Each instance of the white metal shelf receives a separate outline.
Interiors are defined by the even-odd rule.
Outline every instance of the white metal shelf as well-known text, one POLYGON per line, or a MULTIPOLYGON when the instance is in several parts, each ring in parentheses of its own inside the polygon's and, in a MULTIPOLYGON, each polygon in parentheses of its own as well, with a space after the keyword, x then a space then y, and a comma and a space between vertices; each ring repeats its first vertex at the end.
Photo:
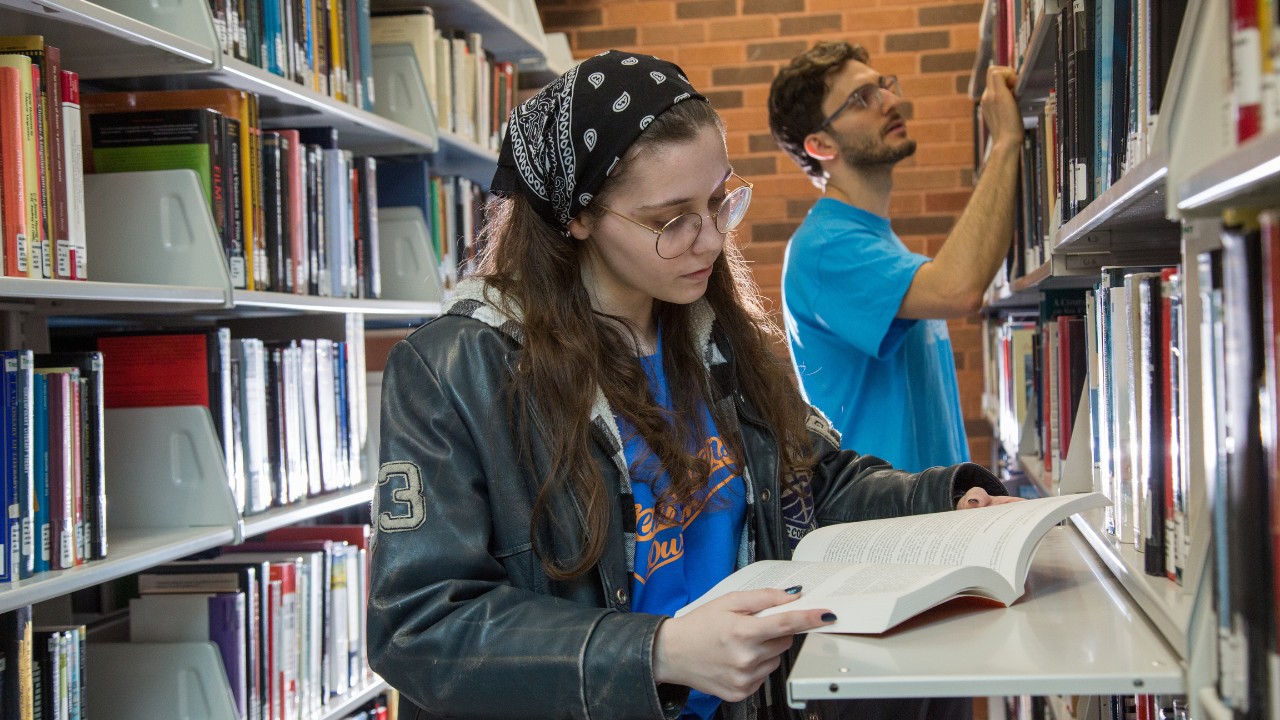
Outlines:
POLYGON ((1177 209, 1187 215, 1216 215, 1229 206, 1269 207, 1275 205, 1280 193, 1280 131, 1273 131, 1250 140, 1191 174, 1178 186, 1177 209))
POLYGON ((350 691, 338 698, 326 702, 320 712, 314 716, 316 720, 339 720, 346 717, 357 708, 375 697, 389 688, 385 681, 373 674, 370 680, 358 689, 350 691))
POLYGON ((1167 154, 1159 148, 1122 177, 1056 232, 1053 252, 1104 252, 1124 249, 1137 250, 1144 248, 1177 249, 1180 237, 1177 224, 1165 217, 1166 202, 1167 154))
POLYGON ((867 636, 809 633, 788 679, 788 700, 794 708, 809 700, 848 698, 1084 694, 1181 693, 1185 691, 1182 662, 1072 526, 1052 528, 1041 543, 1032 562, 1024 596, 1008 608, 976 600, 958 600, 933 609, 880 636, 867 636))
POLYGON ((432 166, 439 174, 463 176, 487 189, 492 180, 498 159, 497 152, 484 147, 464 136, 451 132, 441 130, 439 151, 432 159, 432 166))
POLYGON ((236 542, 331 512, 371 502, 372 498, 372 484, 363 484, 358 486, 304 499, 298 502, 283 506, 271 508, 261 513, 243 517, 237 530, 236 542))
POLYGON ((175 285, 158 285, 131 283, 33 279, 3 276, 0 280, 0 298, 7 303, 38 305, 49 314, 120 314, 161 313, 170 314, 186 310, 196 310, 226 306, 226 296, 224 288, 175 285))
POLYGON ((220 60, 220 69, 193 82, 231 87, 257 94, 260 98, 262 123, 267 127, 337 127, 340 146, 359 154, 385 155, 398 154, 418 154, 434 152, 440 146, 437 138, 405 126, 346 102, 335 99, 263 69, 224 55, 220 60))
POLYGON ((234 290, 233 295, 234 314, 241 315, 259 313, 313 313, 360 314, 368 316, 403 317, 414 318, 435 316, 441 312, 441 303, 388 299, 341 298, 291 294, 287 293, 239 290, 234 290))
POLYGON ((149 567, 174 560, 231 542, 234 533, 230 527, 194 527, 190 528, 109 529, 109 557, 64 570, 55 570, 37 574, 27 579, 0 584, 0 613, 57 597, 143 570, 149 567))
POLYGON ((1143 566, 1143 555, 1137 552, 1132 544, 1120 543, 1103 531, 1103 510, 1093 510, 1076 515, 1071 518, 1081 534, 1133 599, 1139 608, 1161 633, 1169 644, 1184 658, 1188 655, 1187 627, 1189 629, 1193 600, 1193 588, 1181 586, 1169 579, 1145 574, 1143 566))
POLYGON ((63 66, 78 72, 83 79, 179 73, 211 69, 215 62, 216 47, 174 34, 94 3, 83 0, 0 0, 0 24, 8 35, 31 34, 44 35, 47 43, 61 49, 63 66))
POLYGON ((521 72, 541 70, 546 67, 546 50, 541 28, 523 28, 490 0, 374 0, 374 10, 398 7, 415 7, 427 5, 432 8, 438 29, 462 29, 481 33, 484 48, 493 53, 497 61, 509 61, 515 63, 521 72))

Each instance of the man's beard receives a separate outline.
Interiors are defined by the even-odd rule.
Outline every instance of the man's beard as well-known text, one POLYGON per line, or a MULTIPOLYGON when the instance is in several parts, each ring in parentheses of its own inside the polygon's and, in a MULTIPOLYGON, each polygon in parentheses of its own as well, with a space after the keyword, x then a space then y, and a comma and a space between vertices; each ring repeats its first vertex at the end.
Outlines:
POLYGON ((913 155, 917 146, 915 139, 909 139, 895 146, 884 142, 879 138, 874 139, 866 138, 856 141, 851 141, 841 136, 840 156, 846 165, 854 169, 864 168, 877 165, 893 165, 913 155))

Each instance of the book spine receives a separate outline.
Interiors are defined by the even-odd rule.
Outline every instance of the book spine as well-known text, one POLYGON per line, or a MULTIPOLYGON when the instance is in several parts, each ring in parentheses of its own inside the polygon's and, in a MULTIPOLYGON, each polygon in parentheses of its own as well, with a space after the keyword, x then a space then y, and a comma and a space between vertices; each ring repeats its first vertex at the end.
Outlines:
POLYGON ((46 116, 48 129, 46 166, 48 177, 48 204, 50 220, 50 227, 46 275, 61 279, 75 279, 71 258, 70 237, 65 150, 65 133, 62 91, 62 74, 61 53, 59 48, 46 45, 44 51, 46 63, 43 69, 43 78, 47 100, 46 116))
POLYGON ((4 275, 15 276, 26 275, 26 246, 29 233, 26 200, 24 160, 22 92, 18 68, 0 66, 0 230, 3 234, 0 249, 4 263, 4 275))
POLYGON ((67 231, 67 244, 70 255, 69 266, 72 278, 78 280, 88 280, 83 177, 84 165, 79 80, 78 74, 64 69, 60 75, 60 92, 62 103, 63 160, 65 167, 67 231))

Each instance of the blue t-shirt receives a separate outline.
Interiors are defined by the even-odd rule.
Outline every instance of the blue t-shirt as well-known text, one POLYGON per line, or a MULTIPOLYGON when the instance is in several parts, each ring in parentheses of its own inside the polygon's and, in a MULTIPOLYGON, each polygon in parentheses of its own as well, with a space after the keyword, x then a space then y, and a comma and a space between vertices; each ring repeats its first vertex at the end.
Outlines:
MULTIPOLYGON (((631 474, 637 522, 632 595, 634 612, 670 615, 697 598, 734 571, 746 513, 745 484, 717 430, 709 411, 702 409, 703 441, 699 453, 712 464, 709 482, 698 506, 681 510, 678 524, 659 527, 654 514, 654 485, 661 489, 670 480, 659 469, 656 457, 649 452, 647 444, 622 417, 615 416, 624 439, 624 452, 631 474)), ((659 346, 658 354, 641 358, 655 401, 670 410, 672 406, 659 346)), ((681 718, 712 718, 721 702, 719 698, 692 690, 681 718)))
POLYGON ((917 270, 930 258, 910 252, 892 230, 888 219, 830 198, 821 198, 789 241, 784 261, 782 288, 784 320, 791 354, 807 401, 825 413, 842 436, 842 446, 885 459, 897 468, 912 471, 969 460, 952 349, 945 321, 902 319, 895 317, 917 270))

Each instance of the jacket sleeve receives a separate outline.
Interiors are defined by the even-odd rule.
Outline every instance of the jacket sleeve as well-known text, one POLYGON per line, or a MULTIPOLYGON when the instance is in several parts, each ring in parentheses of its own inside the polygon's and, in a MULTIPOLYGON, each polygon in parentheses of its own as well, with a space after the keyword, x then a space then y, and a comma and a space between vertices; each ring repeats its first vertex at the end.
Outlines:
MULTIPOLYGON (((373 499, 374 542, 371 554, 371 588, 368 609, 368 652, 372 669, 433 716, 480 718, 664 718, 652 673, 652 646, 661 617, 612 611, 538 593, 513 583, 502 561, 507 552, 531 551, 528 546, 493 551, 495 517, 486 470, 490 457, 466 421, 474 415, 458 412, 459 397, 451 386, 455 368, 432 367, 412 344, 402 341, 392 350, 384 376, 380 436, 381 467, 373 499)), ((475 360, 444 353, 431 361, 448 366, 475 360)))
POLYGON ((817 458, 812 478, 817 524, 821 526, 839 523, 952 510, 954 506, 954 495, 979 485, 992 495, 1007 495, 1007 489, 988 471, 975 463, 964 463, 952 466, 930 468, 918 473, 910 473, 895 469, 885 461, 871 455, 862 455, 853 449, 841 450, 839 435, 820 411, 811 407, 808 423, 817 458))

